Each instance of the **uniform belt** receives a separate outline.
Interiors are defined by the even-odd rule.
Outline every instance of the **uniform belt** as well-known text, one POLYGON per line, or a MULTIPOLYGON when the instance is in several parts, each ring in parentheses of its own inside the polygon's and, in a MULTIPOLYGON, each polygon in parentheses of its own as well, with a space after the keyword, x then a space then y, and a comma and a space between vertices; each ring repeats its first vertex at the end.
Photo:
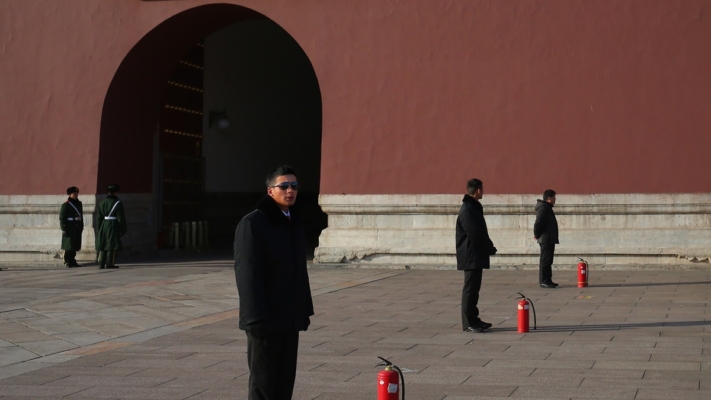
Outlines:
POLYGON ((105 220, 116 220, 119 218, 115 217, 105 217, 105 220))
POLYGON ((66 218, 67 221, 79 221, 82 219, 80 218, 66 218))

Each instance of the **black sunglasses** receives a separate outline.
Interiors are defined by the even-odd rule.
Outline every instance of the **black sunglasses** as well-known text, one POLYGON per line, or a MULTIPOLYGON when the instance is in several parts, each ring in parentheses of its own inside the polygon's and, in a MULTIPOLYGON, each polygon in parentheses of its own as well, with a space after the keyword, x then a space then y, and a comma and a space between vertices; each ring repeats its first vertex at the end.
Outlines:
POLYGON ((285 191, 289 188, 290 185, 293 190, 298 190, 299 186, 298 182, 294 181, 295 182, 283 182, 279 184, 269 187, 272 188, 278 188, 285 191))

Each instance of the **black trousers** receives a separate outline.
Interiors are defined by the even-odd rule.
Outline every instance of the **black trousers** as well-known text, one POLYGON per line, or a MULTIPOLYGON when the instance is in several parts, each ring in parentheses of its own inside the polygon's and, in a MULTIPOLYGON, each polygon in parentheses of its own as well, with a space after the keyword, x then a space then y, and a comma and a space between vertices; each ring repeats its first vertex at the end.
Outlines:
POLYGON ((268 333, 262 338, 256 338, 246 331, 248 341, 247 346, 248 364, 250 371, 248 400, 291 400, 296 375, 299 332, 295 331, 268 333))
POLYGON ((65 265, 69 265, 71 266, 77 264, 76 261, 76 251, 67 250, 66 249, 64 253, 63 260, 65 265))
POLYGON ((541 253, 539 265, 539 283, 548 283, 552 282, 552 266, 554 257, 555 247, 555 243, 540 243, 541 253))
POLYGON ((464 284, 462 292, 461 315, 462 313, 462 329, 465 330, 469 327, 476 325, 481 321, 479 318, 479 310, 477 306, 479 298, 479 292, 481 287, 483 270, 479 268, 471 270, 464 270, 464 284))

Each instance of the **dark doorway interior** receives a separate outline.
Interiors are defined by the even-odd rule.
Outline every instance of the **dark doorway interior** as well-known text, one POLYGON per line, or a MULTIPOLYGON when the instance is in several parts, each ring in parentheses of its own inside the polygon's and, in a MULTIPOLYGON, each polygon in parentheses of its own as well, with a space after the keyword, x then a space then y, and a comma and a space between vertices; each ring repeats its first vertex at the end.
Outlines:
POLYGON ((199 219, 208 220, 211 246, 230 248, 234 229, 241 217, 250 211, 265 191, 264 178, 268 171, 280 164, 290 164, 297 169, 302 186, 297 204, 305 215, 308 225, 310 250, 316 247, 319 233, 326 225, 326 218, 318 205, 321 146, 321 98, 317 78, 308 58, 296 41, 275 23, 264 16, 244 7, 226 4, 211 4, 190 9, 168 19, 144 36, 127 55, 114 76, 105 99, 101 123, 97 193, 109 182, 121 182, 122 193, 152 194, 153 200, 150 210, 152 231, 139 236, 156 238, 156 248, 169 243, 164 237, 171 222, 199 219), (225 111, 230 123, 226 130, 209 123, 210 112, 225 111), (203 56, 204 70, 195 71, 203 56))
POLYGON ((225 114, 229 120, 229 127, 223 128, 214 125, 205 127, 203 150, 206 162, 206 179, 203 215, 210 221, 211 237, 217 245, 231 246, 236 224, 245 214, 254 210, 256 202, 266 193, 265 175, 279 164, 292 165, 297 172, 301 187, 295 208, 305 217, 311 253, 317 245, 318 236, 326 224, 326 217, 318 206, 321 148, 321 100, 318 82, 310 62, 303 51, 290 35, 271 20, 254 20, 240 22, 225 28, 205 39, 205 114, 225 114))

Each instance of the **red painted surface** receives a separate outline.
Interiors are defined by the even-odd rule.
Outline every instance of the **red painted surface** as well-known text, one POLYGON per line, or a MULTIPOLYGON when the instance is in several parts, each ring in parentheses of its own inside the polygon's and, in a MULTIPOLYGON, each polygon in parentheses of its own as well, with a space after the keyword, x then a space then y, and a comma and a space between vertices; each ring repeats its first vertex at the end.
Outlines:
MULTIPOLYGON (((322 193, 461 193, 467 178, 480 177, 489 193, 537 193, 550 186, 560 193, 602 193, 711 192, 708 151, 711 146, 711 24, 708 16, 710 0, 656 0, 622 1, 543 0, 479 1, 400 0, 264 1, 219 1, 243 5, 275 21, 294 37, 310 58, 318 77, 323 101, 322 193)), ((179 12, 216 1, 34 0, 4 0, 0 8, 0 194, 60 194, 67 186, 78 185, 85 194, 100 184, 100 147, 132 138, 137 133, 110 130, 99 140, 105 96, 119 66, 135 45, 151 30, 179 12)), ((147 150, 142 136, 132 158, 117 154, 108 155, 110 168, 128 168, 135 176, 145 174, 147 150)), ((125 191, 146 192, 146 186, 122 182, 125 191)), ((184 30, 198 32, 191 24, 214 26, 188 19, 184 30)))

